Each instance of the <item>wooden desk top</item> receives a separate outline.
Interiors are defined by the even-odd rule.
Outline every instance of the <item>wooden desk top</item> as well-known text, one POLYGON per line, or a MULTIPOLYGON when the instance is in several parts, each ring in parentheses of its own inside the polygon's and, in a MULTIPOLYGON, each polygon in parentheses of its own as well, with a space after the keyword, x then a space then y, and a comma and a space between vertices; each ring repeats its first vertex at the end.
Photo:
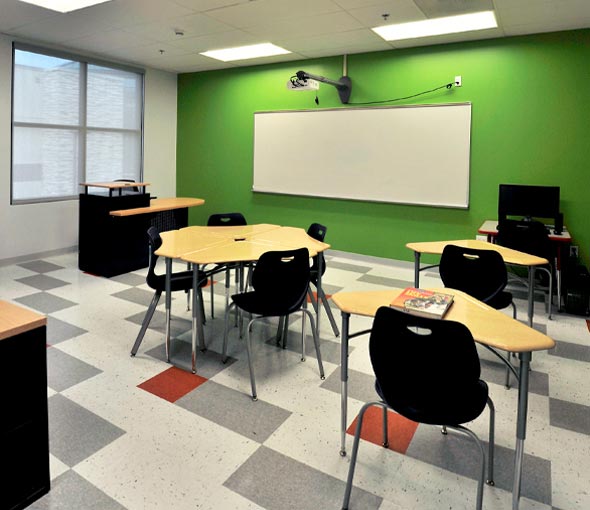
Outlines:
MULTIPOLYGON (((434 288, 429 290, 447 293, 455 296, 453 304, 445 316, 445 320, 453 320, 465 324, 471 332, 476 342, 498 349, 514 352, 526 352, 550 349, 555 346, 555 340, 492 308, 459 290, 446 288, 434 288)), ((333 294, 331 299, 341 311, 352 314, 373 317, 379 307, 388 305, 404 289, 391 289, 384 291, 374 291, 340 292, 333 294)))
POLYGON ((0 301, 0 341, 22 333, 29 331, 47 324, 47 320, 46 316, 37 313, 5 301, 0 301))
POLYGON ((80 183, 80 186, 89 187, 96 187, 110 189, 116 189, 134 187, 138 187, 147 186, 152 183, 146 182, 135 182, 119 181, 117 182, 109 182, 87 183, 80 183))
POLYGON ((188 207, 193 207, 203 205, 205 201, 199 198, 184 198, 180 197, 176 198, 172 198, 152 199, 149 206, 145 207, 120 210, 110 211, 110 216, 121 217, 152 213, 188 207))
POLYGON ((267 224, 259 224, 236 227, 213 227, 195 226, 162 233, 163 245, 156 251, 156 255, 173 258, 180 258, 188 262, 202 265, 207 264, 237 262, 246 262, 256 260, 266 251, 286 250, 304 247, 308 248, 311 257, 329 248, 329 244, 319 242, 308 236, 304 229, 267 224))
MULTIPOLYGON (((496 236, 498 232, 497 229, 498 220, 485 220, 478 230, 478 233, 491 236, 496 236)), ((549 226, 549 236, 550 240, 560 242, 571 242, 572 240, 571 236, 566 227, 564 226, 562 233, 559 235, 555 234, 554 227, 549 226)))
POLYGON ((501 254, 506 263, 524 266, 535 266, 549 264, 548 260, 543 258, 508 248, 484 241, 467 239, 467 240, 436 241, 434 242, 415 242, 406 244, 406 247, 418 253, 434 254, 441 255, 446 245, 456 245, 461 247, 477 249, 492 250, 501 254))

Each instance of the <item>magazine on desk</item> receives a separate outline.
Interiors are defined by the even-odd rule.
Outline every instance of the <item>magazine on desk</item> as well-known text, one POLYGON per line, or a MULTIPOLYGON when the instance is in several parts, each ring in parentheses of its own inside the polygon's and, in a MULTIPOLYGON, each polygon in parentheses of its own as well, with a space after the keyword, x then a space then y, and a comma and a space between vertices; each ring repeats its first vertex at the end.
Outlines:
POLYGON ((452 304, 454 295, 410 287, 408 287, 401 292, 390 304, 390 306, 399 310, 419 316, 434 318, 442 318, 446 313, 452 304))

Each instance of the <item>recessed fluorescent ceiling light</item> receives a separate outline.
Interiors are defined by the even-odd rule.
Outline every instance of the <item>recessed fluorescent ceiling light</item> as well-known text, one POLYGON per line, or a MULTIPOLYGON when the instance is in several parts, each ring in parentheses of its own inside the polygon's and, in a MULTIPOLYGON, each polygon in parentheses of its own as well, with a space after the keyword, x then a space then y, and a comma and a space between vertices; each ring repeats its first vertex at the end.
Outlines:
POLYGON ((226 62, 230 61, 247 59, 265 57, 269 56, 287 54, 291 52, 275 45, 270 43, 263 43, 253 45, 230 48, 209 51, 201 53, 202 55, 226 62))
POLYGON ((87 7, 106 2, 111 0, 20 0, 20 1, 63 13, 81 9, 87 7))
POLYGON ((388 41, 400 40, 455 33, 493 28, 498 27, 493 10, 473 13, 425 20, 420 21, 389 25, 372 28, 372 30, 384 39, 388 41))

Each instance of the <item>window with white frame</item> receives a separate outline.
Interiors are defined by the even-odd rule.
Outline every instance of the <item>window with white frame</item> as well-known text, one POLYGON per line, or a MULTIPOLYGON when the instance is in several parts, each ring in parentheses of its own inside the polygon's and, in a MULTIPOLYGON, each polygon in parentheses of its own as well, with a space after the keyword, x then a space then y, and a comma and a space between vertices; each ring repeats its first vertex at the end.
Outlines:
POLYGON ((12 178, 11 183, 12 203, 37 202, 70 199, 78 196, 80 182, 101 182, 125 179, 141 180, 142 168, 143 81, 143 73, 98 63, 87 62, 80 58, 24 47, 14 46, 13 86, 12 161, 12 178))

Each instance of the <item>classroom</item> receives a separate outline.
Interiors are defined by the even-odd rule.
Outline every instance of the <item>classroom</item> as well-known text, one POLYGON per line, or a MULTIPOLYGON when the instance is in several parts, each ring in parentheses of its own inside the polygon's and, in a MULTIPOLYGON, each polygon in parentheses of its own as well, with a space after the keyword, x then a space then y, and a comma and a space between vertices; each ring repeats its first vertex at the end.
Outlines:
MULTIPOLYGON (((497 10, 501 28, 487 35, 441 36, 405 43, 368 42, 357 34, 377 12, 401 13, 399 3, 371 0, 273 1, 113 0, 67 15, 9 0, 0 2, 0 179, 0 299, 47 316, 47 393, 51 490, 38 498, 6 508, 56 509, 93 508, 116 509, 186 508, 231 509, 342 508, 358 413, 366 402, 378 400, 367 335, 354 337, 353 331, 370 330, 374 313, 346 315, 345 294, 418 286, 414 263, 438 265, 440 252, 425 250, 417 260, 414 244, 454 240, 486 240, 481 224, 497 219, 500 184, 558 187, 560 212, 569 237, 567 248, 575 246, 581 266, 590 265, 590 231, 587 227, 590 147, 586 139, 590 122, 590 6, 581 0, 519 1, 529 25, 510 24, 508 0, 483 0, 474 3, 497 10), (153 295, 143 267, 105 279, 78 268, 79 199, 13 200, 13 43, 19 49, 85 57, 142 73, 141 172, 137 179, 153 197, 192 197, 205 202, 188 210, 188 226, 203 228, 212 214, 240 211, 252 227, 270 224, 306 230, 314 222, 326 226, 325 274, 319 279, 328 299, 336 328, 322 308, 317 317, 323 367, 319 372, 311 333, 306 336, 306 363, 300 363, 301 320, 292 317, 284 349, 278 347, 277 321, 269 318, 252 326, 258 402, 250 399, 249 356, 234 327, 229 330, 229 362, 222 362, 225 306, 224 273, 216 273, 188 307, 183 293, 173 293, 171 322, 168 331, 163 298, 134 357, 129 355, 153 295), (259 120, 301 112, 301 125, 331 111, 425 111, 425 105, 436 111, 468 105, 466 201, 457 207, 392 199, 378 200, 317 194, 316 186, 298 182, 329 172, 338 190, 339 173, 315 155, 333 141, 332 131, 293 126, 300 133, 315 133, 300 149, 296 162, 277 162, 277 174, 307 190, 298 194, 256 190, 256 157, 276 139, 261 139, 259 120), (191 67, 179 50, 199 34, 191 32, 189 20, 243 27, 263 11, 266 32, 302 48, 296 54, 224 65, 199 55, 191 67), (334 85, 320 83, 318 90, 290 90, 288 84, 300 71, 331 80, 351 79, 351 95, 345 104, 334 85), (152 45, 122 51, 116 41, 136 40, 141 33, 114 21, 123 12, 154 32, 152 45), (206 352, 194 351, 197 299, 204 305, 206 352), (343 28, 323 50, 318 41, 330 39, 319 18, 336 12, 343 28), (349 379, 348 420, 342 425, 342 365, 349 379), (566 7, 573 9, 548 28, 541 26, 543 16, 566 7), (280 27, 296 27, 295 20, 308 21, 299 34, 279 35, 280 27), (350 317, 350 344, 342 340, 344 317, 350 317), (164 338, 171 329, 171 363, 167 363, 164 338), (55 35, 77 22, 67 41, 55 35), (348 455, 341 455, 343 427, 348 455), (355 13, 355 25, 344 23, 355 13)), ((527 431, 519 497, 513 497, 519 390, 517 382, 505 389, 505 366, 478 342, 481 373, 496 407, 495 485, 484 487, 483 509, 580 510, 590 507, 587 487, 590 464, 590 323, 586 314, 569 313, 543 290, 509 283, 518 325, 556 343, 533 353, 524 410, 527 431)), ((477 453, 467 439, 428 425, 391 420, 390 428, 402 444, 380 446, 381 413, 366 414, 376 439, 361 439, 350 508, 391 510, 451 508, 461 510, 476 507, 477 453)), ((384 165, 377 173, 405 176, 393 138, 379 156, 384 165)), ((442 4, 456 14, 469 2, 405 0, 408 13, 442 4)), ((420 288, 444 287, 436 267, 421 271, 420 288)), ((466 424, 488 445, 488 413, 466 424)), ((458 129, 452 122, 439 129, 441 137, 458 129)), ((175 259, 174 271, 185 271, 187 259, 175 259)), ((499 320, 512 320, 512 309, 505 308, 499 320)), ((438 133, 428 131, 423 142, 437 141, 438 133)), ((340 137, 354 131, 344 120, 340 137)), ((262 231, 260 243, 271 243, 272 236, 262 231)), ((158 273, 165 273, 163 255, 158 262, 158 273)))

